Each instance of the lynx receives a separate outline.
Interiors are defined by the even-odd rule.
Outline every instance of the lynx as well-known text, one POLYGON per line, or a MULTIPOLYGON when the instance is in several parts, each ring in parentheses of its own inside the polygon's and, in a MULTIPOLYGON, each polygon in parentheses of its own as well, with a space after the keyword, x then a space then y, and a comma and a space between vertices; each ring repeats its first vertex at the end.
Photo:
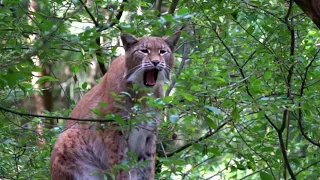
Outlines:
MULTIPOLYGON (((120 170, 115 175, 116 180, 131 180, 154 179, 157 130, 161 120, 161 112, 151 113, 146 113, 153 110, 143 101, 139 101, 142 108, 149 118, 148 121, 143 121, 130 128, 122 128, 119 124, 111 122, 105 123, 82 123, 75 121, 68 121, 64 131, 59 137, 52 151, 50 169, 51 167, 51 180, 58 180, 72 179, 79 180, 97 180, 104 179, 106 172, 113 173, 114 169, 113 166, 130 160, 127 152, 131 152, 135 154, 138 162, 146 162, 145 166, 133 167, 129 170, 120 170)), ((173 52, 180 37, 180 31, 169 37, 148 37, 136 38, 131 35, 122 34, 121 37, 125 51, 125 55, 117 58, 112 62, 107 73, 105 74, 100 82, 81 98, 71 113, 69 117, 78 118, 104 118, 106 114, 114 114, 124 117, 129 117, 124 121, 129 122, 136 100, 149 94, 156 98, 164 96, 163 88, 165 80, 169 80, 170 72, 174 65, 174 59, 173 52), (94 108, 98 108, 101 114, 92 113, 94 108), (115 95, 120 95, 121 99, 116 100, 115 95), (102 101, 106 106, 101 106, 102 101)))

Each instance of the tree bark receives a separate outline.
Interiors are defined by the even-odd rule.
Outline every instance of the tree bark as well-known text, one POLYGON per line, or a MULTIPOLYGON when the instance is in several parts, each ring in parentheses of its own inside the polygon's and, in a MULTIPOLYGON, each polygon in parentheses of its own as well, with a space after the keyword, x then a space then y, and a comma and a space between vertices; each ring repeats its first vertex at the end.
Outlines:
POLYGON ((317 26, 320 30, 320 1, 318 0, 294 0, 297 5, 306 13, 317 26))

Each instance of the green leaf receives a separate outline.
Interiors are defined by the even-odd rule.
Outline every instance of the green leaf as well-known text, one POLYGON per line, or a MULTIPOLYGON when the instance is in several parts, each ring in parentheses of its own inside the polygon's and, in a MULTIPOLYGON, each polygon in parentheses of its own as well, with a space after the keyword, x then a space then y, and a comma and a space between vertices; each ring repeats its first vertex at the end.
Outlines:
POLYGON ((84 82, 82 85, 82 89, 86 89, 87 87, 87 82, 84 82))
POLYGON ((182 94, 185 99, 189 101, 192 101, 196 99, 196 96, 192 95, 193 94, 184 93, 182 94))
POLYGON ((264 171, 262 171, 261 170, 260 175, 261 180, 274 180, 273 176, 270 174, 264 171))
POLYGON ((183 16, 188 15, 189 9, 186 7, 184 7, 182 8, 177 11, 177 15, 179 16, 183 16))
POLYGON ((99 106, 105 108, 103 107, 107 107, 107 103, 103 102, 98 102, 98 104, 99 106))
POLYGON ((264 74, 264 79, 268 80, 269 79, 272 77, 273 73, 270 71, 265 71, 264 74))
POLYGON ((167 96, 161 99, 164 101, 162 102, 169 103, 173 100, 173 96, 167 96))
POLYGON ((217 127, 217 123, 211 119, 207 117, 204 117, 208 126, 214 129, 218 128, 217 127))
POLYGON ((254 31, 254 26, 250 26, 247 30, 249 34, 252 34, 254 31))
POLYGON ((167 14, 161 17, 162 18, 167 22, 173 22, 174 20, 174 19, 171 14, 167 14))
POLYGON ((124 126, 127 125, 126 121, 121 117, 117 115, 113 115, 113 118, 116 122, 117 123, 124 126))
POLYGON ((263 152, 274 152, 274 148, 272 147, 265 147, 260 150, 263 152))
POLYGON ((100 115, 100 110, 96 108, 92 108, 91 110, 94 114, 99 115, 100 115))
POLYGON ((221 154, 221 150, 220 152, 219 148, 215 147, 212 147, 208 149, 208 151, 216 155, 216 156, 220 156, 221 154))
POLYGON ((37 117, 36 117, 32 119, 32 122, 35 123, 40 123, 41 121, 41 119, 37 117))
POLYGON ((240 115, 238 110, 236 106, 234 106, 234 107, 231 114, 233 118, 233 119, 237 120, 240 119, 240 115))
POLYGON ((59 80, 53 77, 49 76, 43 76, 39 78, 36 82, 36 84, 41 84, 45 82, 55 82, 59 81, 59 80))
POLYGON ((32 84, 30 83, 24 82, 20 84, 20 86, 27 89, 31 89, 32 88, 32 84))

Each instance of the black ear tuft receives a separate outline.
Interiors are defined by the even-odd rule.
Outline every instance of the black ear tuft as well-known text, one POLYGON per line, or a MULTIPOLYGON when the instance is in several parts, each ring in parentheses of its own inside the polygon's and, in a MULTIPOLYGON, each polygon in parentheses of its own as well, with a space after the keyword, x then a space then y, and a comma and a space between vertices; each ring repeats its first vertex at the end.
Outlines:
POLYGON ((136 44, 138 42, 138 38, 137 40, 134 36, 127 34, 122 34, 120 35, 123 45, 123 46, 125 50, 126 51, 132 47, 132 45, 136 44))
POLYGON ((172 51, 174 51, 176 45, 180 37, 181 33, 181 31, 178 31, 171 36, 164 38, 164 41, 168 44, 172 51))

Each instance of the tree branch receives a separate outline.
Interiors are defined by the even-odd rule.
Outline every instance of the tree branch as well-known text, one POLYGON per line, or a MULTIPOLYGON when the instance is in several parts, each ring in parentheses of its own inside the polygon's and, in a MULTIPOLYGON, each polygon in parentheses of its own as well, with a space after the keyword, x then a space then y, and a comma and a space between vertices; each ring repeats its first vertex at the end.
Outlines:
POLYGON ((162 16, 161 15, 162 1, 163 0, 156 0, 155 6, 155 10, 159 11, 158 12, 158 17, 162 16))
POLYGON ((92 20, 96 27, 100 26, 99 25, 99 24, 95 19, 93 15, 88 8, 85 3, 81 0, 79 0, 82 5, 85 9, 87 13, 90 17, 91 21, 92 20))
POLYGON ((280 145, 281 150, 284 160, 284 162, 290 175, 293 180, 296 180, 296 178, 294 174, 290 165, 289 160, 287 154, 287 152, 285 148, 285 144, 283 140, 282 133, 278 133, 278 137, 280 145))
MULTIPOLYGON (((186 149, 196 143, 198 143, 206 139, 219 132, 219 130, 221 130, 229 121, 230 120, 226 120, 225 122, 221 124, 217 127, 216 131, 212 132, 212 131, 207 132, 206 134, 198 139, 179 148, 173 152, 168 153, 167 152, 166 157, 170 157, 186 149)), ((163 156, 165 155, 161 156, 159 157, 165 157, 163 156)))
MULTIPOLYGON (((249 89, 249 85, 248 87, 249 82, 245 75, 245 74, 242 67, 238 62, 236 58, 233 53, 232 53, 230 49, 225 43, 217 32, 216 33, 215 27, 211 22, 209 18, 200 6, 195 2, 201 10, 203 13, 205 17, 208 21, 210 25, 212 30, 215 34, 218 39, 223 46, 224 46, 228 53, 231 57, 240 72, 242 79, 244 80, 247 94, 252 98, 255 103, 255 100, 249 89)), ((268 114, 264 113, 264 116, 271 125, 271 126, 277 130, 279 129, 277 127, 267 115, 268 114)), ((261 111, 261 108, 258 109, 261 111)))
MULTIPOLYGON (((115 17, 116 21, 111 21, 111 23, 103 25, 99 27, 98 26, 97 32, 101 32, 108 29, 112 27, 118 23, 117 21, 121 21, 120 20, 122 16, 124 11, 124 7, 127 2, 128 4, 128 0, 123 0, 123 1, 119 8, 117 15, 115 17)), ((118 28, 121 30, 121 29, 119 26, 118 28)))
MULTIPOLYGON (((303 116, 302 107, 300 106, 302 106, 301 102, 299 102, 298 119, 298 125, 301 133, 304 137, 306 139, 311 143, 319 147, 320 147, 320 143, 318 142, 317 142, 309 137, 308 136, 305 132, 303 128, 302 122, 303 116)), ((305 71, 304 73, 304 77, 301 84, 300 91, 300 100, 303 95, 306 84, 306 83, 308 72, 313 63, 316 59, 320 51, 320 48, 316 53, 313 58, 307 66, 305 71)))
MULTIPOLYGON (((80 0, 80 2, 85 9, 88 14, 93 22, 97 30, 97 32, 101 32, 110 28, 114 26, 117 22, 116 21, 112 21, 110 22, 112 23, 101 26, 98 21, 96 21, 94 17, 85 4, 82 0, 80 0)), ((98 57, 102 57, 102 52, 101 48, 97 49, 99 50, 96 50, 97 59, 99 67, 103 75, 107 72, 107 70, 104 63, 99 61, 98 58, 98 57)), ((123 0, 122 4, 121 4, 118 12, 115 18, 118 22, 122 16, 124 9, 124 4, 128 3, 127 2, 127 0, 123 0)), ((96 38, 96 42, 98 46, 101 47, 100 36, 96 38)))
POLYGON ((312 166, 316 165, 316 164, 320 163, 320 161, 316 161, 316 162, 310 164, 299 171, 294 175, 297 176, 302 172, 308 169, 312 166))
MULTIPOLYGON (((36 48, 39 47, 44 48, 50 40, 53 35, 57 32, 60 26, 59 24, 58 27, 52 30, 47 34, 40 34, 40 38, 36 41, 40 41, 38 46, 36 47, 34 46, 32 47, 24 53, 22 55, 13 57, 11 61, 14 63, 8 64, 0 64, 0 68, 5 68, 8 66, 17 65, 25 61, 31 60, 30 59, 31 57, 36 55, 39 53, 40 49, 41 48, 36 48)), ((36 42, 35 44, 37 44, 36 42)))
POLYGON ((276 178, 272 170, 272 168, 267 159, 266 160, 263 156, 256 152, 256 150, 255 150, 249 145, 241 134, 240 131, 235 124, 233 120, 232 123, 233 125, 237 131, 238 134, 240 138, 248 148, 263 160, 267 165, 274 179, 276 179, 276 178))
POLYGON ((172 80, 166 92, 165 91, 165 96, 169 96, 170 93, 174 87, 176 83, 176 81, 180 75, 185 64, 186 60, 187 60, 189 59, 188 54, 188 48, 187 45, 189 44, 185 42, 183 45, 183 50, 182 59, 176 73, 175 74, 174 80, 173 78, 172 80))
POLYGON ((320 30, 320 9, 319 0, 295 0, 296 4, 307 14, 316 25, 320 30))
POLYGON ((298 124, 300 131, 304 138, 308 140, 308 141, 314 145, 318 146, 319 147, 320 147, 320 143, 318 142, 317 142, 309 137, 308 136, 304 130, 303 128, 302 121, 302 110, 301 103, 299 103, 300 109, 299 107, 298 114, 298 124))
MULTIPOLYGON (((173 17, 176 8, 178 4, 179 0, 172 0, 172 2, 169 8, 168 13, 169 15, 170 13, 173 17)), ((169 28, 171 24, 171 22, 166 22, 165 24, 167 28, 169 28)))
POLYGON ((267 169, 265 168, 261 169, 260 169, 245 176, 238 180, 244 180, 253 175, 262 171, 263 170, 267 169))
POLYGON ((14 114, 21 116, 35 117, 42 118, 51 119, 70 120, 74 120, 86 122, 113 122, 116 120, 100 119, 86 119, 78 118, 66 117, 54 116, 50 116, 34 114, 24 113, 15 111, 4 107, 0 106, 0 111, 3 111, 14 114))
MULTIPOLYGON (((124 4, 127 3, 127 0, 123 0, 122 4, 121 4, 118 12, 115 18, 116 20, 116 21, 113 21, 115 20, 111 20, 111 23, 102 26, 98 24, 96 27, 97 28, 97 32, 101 32, 110 28, 116 25, 117 21, 119 21, 122 16, 124 9, 124 4)), ((103 75, 107 72, 107 70, 104 63, 99 61, 98 58, 98 57, 102 57, 102 50, 101 48, 96 51, 96 52, 98 63, 98 64, 103 75)), ((99 47, 101 47, 100 37, 98 37, 97 39, 96 37, 96 42, 99 47)))
MULTIPOLYGON (((292 83, 292 79, 294 68, 294 59, 292 62, 293 55, 294 57, 295 45, 295 34, 293 26, 291 21, 294 20, 289 21, 289 17, 292 13, 293 7, 293 0, 290 0, 289 5, 289 7, 286 15, 284 18, 285 23, 290 33, 290 50, 289 57, 292 63, 288 71, 288 74, 285 80, 286 80, 287 92, 287 98, 292 99, 291 94, 292 83)), ((287 127, 287 140, 285 141, 289 141, 288 137, 289 135, 289 124, 290 126, 289 112, 287 108, 286 108, 283 113, 282 123, 280 128, 279 128, 277 132, 281 150, 284 160, 284 164, 290 175, 293 180, 297 179, 296 178, 291 167, 287 153, 287 148, 286 144, 283 139, 283 132, 287 127)), ((284 170, 284 179, 286 179, 286 170, 284 170)))
POLYGON ((172 0, 171 6, 169 7, 168 14, 169 14, 173 15, 176 8, 179 2, 179 0, 172 0))
POLYGON ((246 1, 242 0, 240 1, 245 4, 246 4, 246 5, 259 10, 263 12, 266 16, 271 16, 281 21, 281 22, 285 22, 280 18, 276 16, 276 15, 271 12, 267 11, 267 10, 255 5, 247 3, 246 1))

